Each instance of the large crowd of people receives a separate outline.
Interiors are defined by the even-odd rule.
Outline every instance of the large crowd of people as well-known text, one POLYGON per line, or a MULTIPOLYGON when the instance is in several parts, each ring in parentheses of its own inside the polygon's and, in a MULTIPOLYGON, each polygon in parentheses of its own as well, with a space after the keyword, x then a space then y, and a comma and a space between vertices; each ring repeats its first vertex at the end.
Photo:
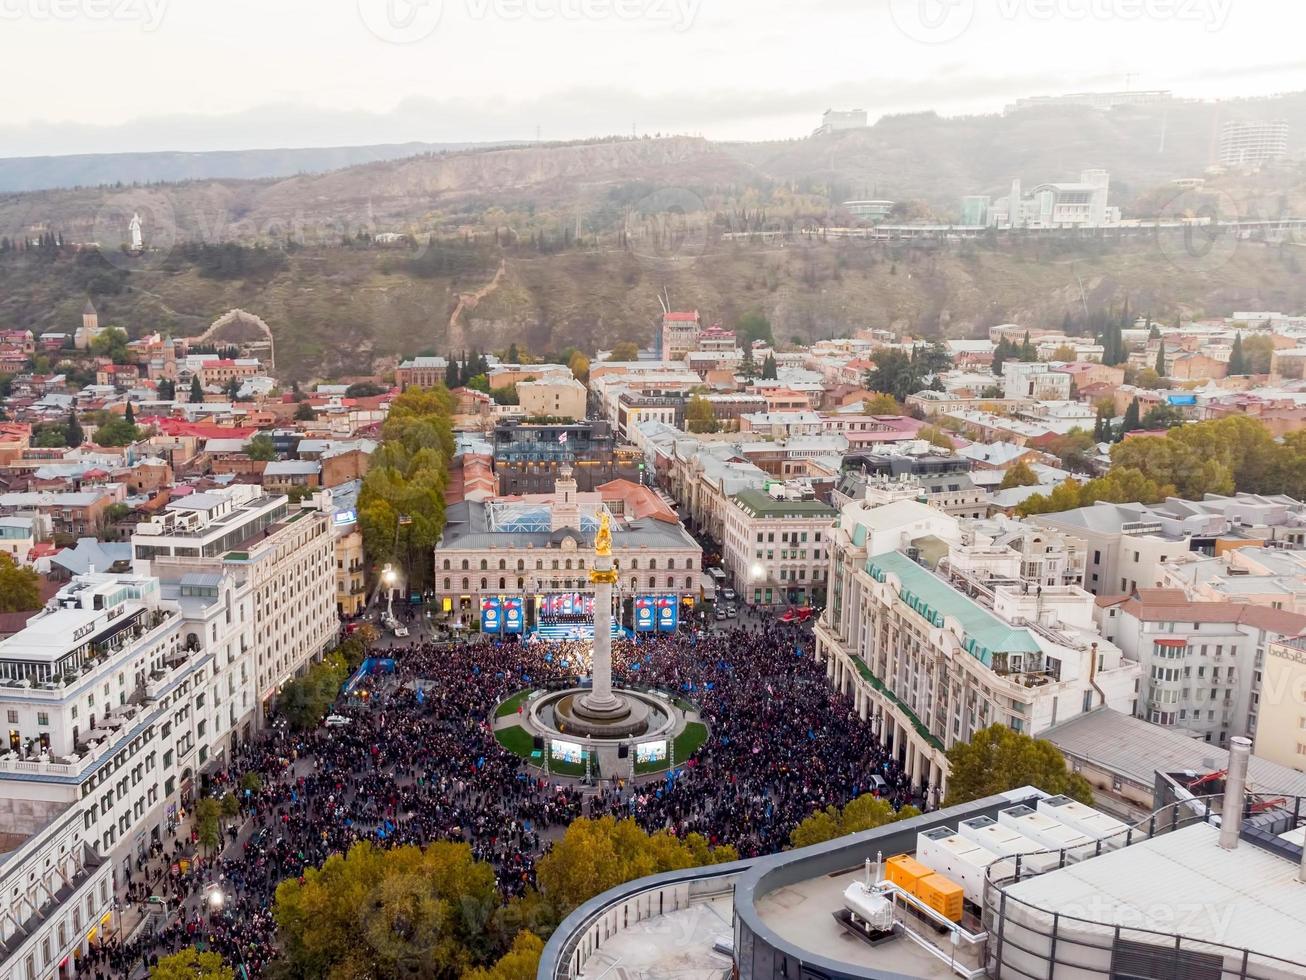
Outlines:
POLYGON ((492 732, 495 708, 522 688, 573 685, 584 671, 585 651, 581 646, 479 640, 452 643, 418 642, 393 650, 396 671, 341 699, 334 710, 350 721, 298 733, 280 721, 232 754, 227 769, 212 777, 210 793, 238 795, 244 832, 220 855, 206 861, 192 833, 165 856, 163 877, 135 887, 166 900, 155 926, 125 945, 111 940, 80 962, 82 976, 140 976, 156 958, 192 944, 217 951, 255 977, 276 952, 271 902, 277 883, 365 839, 387 846, 452 839, 468 841, 476 858, 492 863, 504 895, 518 895, 535 882, 535 861, 564 826, 580 815, 629 815, 648 831, 699 832, 715 844, 731 844, 745 857, 785 847, 792 828, 815 809, 844 803, 870 788, 873 775, 883 778, 896 805, 911 801, 905 776, 846 697, 832 690, 811 654, 811 637, 801 627, 771 622, 752 628, 652 636, 615 645, 614 674, 618 680, 661 688, 694 702, 710 734, 698 752, 670 776, 659 774, 632 781, 614 774, 589 786, 543 774, 500 746, 492 732), (261 787, 246 793, 240 780, 255 772, 261 787))

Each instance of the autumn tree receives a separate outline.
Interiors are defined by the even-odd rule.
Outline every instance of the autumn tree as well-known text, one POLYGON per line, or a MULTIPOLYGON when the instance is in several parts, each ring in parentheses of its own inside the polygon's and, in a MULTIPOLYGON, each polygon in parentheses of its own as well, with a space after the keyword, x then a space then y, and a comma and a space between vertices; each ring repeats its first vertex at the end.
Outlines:
POLYGON ((283 957, 289 976, 346 980, 357 977, 459 977, 477 965, 477 951, 486 947, 486 927, 492 922, 499 900, 492 866, 473 859, 469 844, 438 841, 423 848, 407 846, 384 850, 364 841, 353 846, 346 855, 332 854, 320 869, 308 868, 300 878, 288 878, 277 887, 273 907, 283 957))
POLYGON ((1005 472, 999 489, 1008 489, 1016 487, 1035 486, 1040 482, 1038 477, 1024 460, 1019 460, 1005 472))
POLYGON ((596 819, 580 818, 572 822, 563 836, 537 864, 537 875, 543 895, 564 913, 616 885, 652 874, 707 864, 738 860, 734 848, 727 846, 709 847, 702 835, 690 834, 678 839, 665 830, 649 835, 630 818, 618 821, 611 815, 596 819))
POLYGON ((876 392, 872 396, 863 401, 863 412, 868 415, 890 415, 894 416, 902 414, 902 408, 898 400, 888 393, 876 392))
POLYGON ((711 401, 700 395, 693 395, 686 404, 685 414, 686 426, 689 431, 695 433, 711 433, 719 431, 719 423, 717 419, 711 401))
POLYGON ((584 384, 588 384, 590 369, 590 361, 585 355, 578 351, 571 353, 568 363, 568 366, 575 378, 584 384))
POLYGON ((1092 803, 1092 788, 1083 777, 1067 768, 1063 754, 1050 741, 1034 739, 999 723, 977 732, 969 743, 957 742, 947 753, 950 772, 945 806, 953 806, 1025 786, 1033 786, 1051 794, 1064 794, 1084 803, 1092 803))
POLYGON ((464 973, 461 980, 535 980, 544 946, 543 939, 528 930, 524 929, 518 932, 509 950, 490 967, 476 968, 464 973))
POLYGON ((39 609, 41 605, 40 594, 40 577, 34 569, 17 565, 13 558, 7 552, 0 552, 0 613, 25 612, 39 609))
POLYGON ((639 354, 639 348, 637 344, 627 340, 616 343, 610 352, 609 359, 613 361, 622 362, 633 362, 638 360, 639 354))
POLYGON ((359 494, 358 516, 367 555, 373 563, 400 561, 406 568, 409 580, 419 585, 430 575, 430 553, 438 541, 444 526, 444 493, 454 449, 452 422, 454 399, 446 388, 412 388, 395 398, 382 430, 382 443, 375 453, 359 494))
POLYGON ((921 815, 915 806, 906 806, 896 811, 887 800, 868 793, 857 797, 842 808, 831 805, 822 810, 815 811, 797 825, 790 833, 790 844, 794 847, 804 847, 921 815))
POLYGON ((200 951, 194 947, 187 947, 174 954, 161 957, 149 970, 149 980, 235 980, 234 970, 227 965, 219 953, 211 951, 200 951))

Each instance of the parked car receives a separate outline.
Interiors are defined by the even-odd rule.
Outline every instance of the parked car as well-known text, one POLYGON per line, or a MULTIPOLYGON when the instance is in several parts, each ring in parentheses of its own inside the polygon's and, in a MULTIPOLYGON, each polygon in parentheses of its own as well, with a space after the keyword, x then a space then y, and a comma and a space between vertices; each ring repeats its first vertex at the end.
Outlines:
POLYGON ((396 625, 393 630, 394 636, 399 637, 407 637, 410 633, 408 627, 401 625, 396 625))
POLYGON ((721 594, 724 599, 728 601, 734 601, 737 597, 735 590, 728 587, 721 590, 721 594))
POLYGON ((722 621, 726 619, 726 613, 725 608, 717 607, 715 611, 714 618, 719 621, 722 621))
POLYGON ((732 604, 727 606, 725 611, 728 618, 737 618, 737 607, 732 604))

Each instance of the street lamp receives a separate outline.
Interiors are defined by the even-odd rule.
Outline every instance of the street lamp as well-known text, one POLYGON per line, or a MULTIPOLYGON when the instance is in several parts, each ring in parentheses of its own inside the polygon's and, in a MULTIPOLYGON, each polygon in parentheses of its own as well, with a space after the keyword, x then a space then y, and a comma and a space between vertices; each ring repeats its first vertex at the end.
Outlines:
POLYGON ((219 911, 223 906, 225 902, 225 896, 219 883, 215 882, 209 885, 206 889, 207 894, 206 897, 207 903, 211 911, 219 911))
POLYGON ((397 577, 396 573, 391 564, 387 563, 383 568, 382 575, 383 582, 385 583, 387 594, 387 620, 393 620, 393 587, 397 577))
MULTIPOLYGON (((759 562, 755 562, 750 569, 750 578, 753 583, 760 583, 766 578, 766 568, 759 562)), ((755 594, 761 591, 756 588, 754 590, 755 594)))

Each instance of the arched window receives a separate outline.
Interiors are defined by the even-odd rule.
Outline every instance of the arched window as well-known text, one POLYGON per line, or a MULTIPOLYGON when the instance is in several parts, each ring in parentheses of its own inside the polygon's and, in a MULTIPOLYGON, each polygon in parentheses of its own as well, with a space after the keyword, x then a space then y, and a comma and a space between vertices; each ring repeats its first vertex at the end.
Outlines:
POLYGON ((572 560, 568 558, 565 562, 565 570, 572 570, 572 560))
POLYGON ((450 571, 450 560, 446 558, 443 562, 443 570, 450 571))
POLYGON ((480 580, 480 590, 485 591, 488 587, 488 581, 486 577, 482 577, 480 580))
POLYGON ((675 566, 675 559, 671 557, 668 561, 668 570, 674 570, 675 566))
POLYGON ((631 578, 631 590, 638 590, 638 582, 637 577, 633 576, 631 578))
POLYGON ((465 571, 469 569, 469 563, 467 559, 463 559, 461 563, 461 569, 465 571))
POLYGON ((632 570, 637 570, 639 567, 637 558, 632 558, 630 566, 632 570))
POLYGON ((536 570, 543 570, 544 567, 542 559, 537 559, 535 565, 536 570))
POLYGON ((469 587, 469 579, 466 577, 462 577, 462 589, 466 591, 469 587))
POLYGON ((487 560, 483 558, 480 561, 480 570, 487 570, 488 565, 487 560))
POLYGON ((685 580, 685 587, 687 590, 692 589, 693 585, 693 581, 692 576, 687 576, 685 580))
POLYGON ((668 588, 674 589, 675 585, 675 581, 674 576, 667 576, 667 584, 668 588))
POLYGON ((498 567, 501 571, 506 569, 506 564, 503 558, 499 559, 498 567))
POLYGON ((449 590, 451 586, 451 581, 449 577, 445 577, 443 581, 443 586, 445 591, 449 590))
POLYGON ((651 570, 656 570, 657 567, 657 563, 656 559, 650 559, 648 568, 651 570))
POLYGON ((524 560, 519 558, 517 561, 517 571, 520 572, 524 570, 525 566, 524 560))
POLYGON ((656 580, 654 576, 649 576, 648 582, 649 588, 656 588, 656 580))
POLYGON ((500 575, 499 582, 499 589, 502 590, 506 588, 506 578, 500 575))
POLYGON ((517 580, 517 587, 520 591, 524 589, 524 578, 519 577, 517 580))

